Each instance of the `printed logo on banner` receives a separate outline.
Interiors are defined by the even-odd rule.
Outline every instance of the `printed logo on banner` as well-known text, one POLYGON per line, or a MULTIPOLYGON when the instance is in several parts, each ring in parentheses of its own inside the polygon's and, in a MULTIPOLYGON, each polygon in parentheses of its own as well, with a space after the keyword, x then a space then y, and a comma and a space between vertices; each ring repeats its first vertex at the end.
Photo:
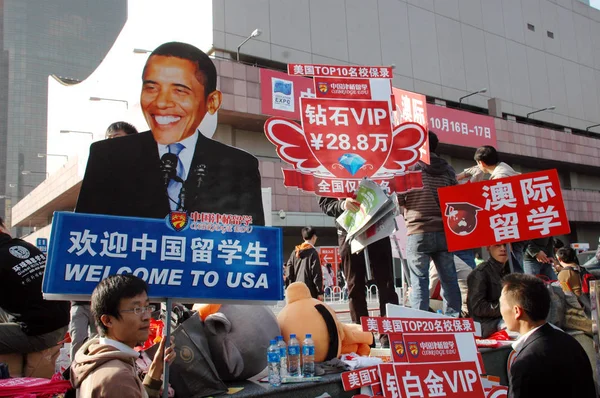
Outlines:
POLYGON ((557 171, 552 169, 499 179, 438 189, 441 208, 444 209, 444 224, 449 251, 453 251, 485 246, 537 239, 549 236, 568 234, 570 229, 557 171), (469 202, 463 202, 464 198, 469 198, 469 202))
POLYGON ((420 352, 419 345, 417 342, 409 342, 407 343, 409 351, 410 355, 415 358, 418 357, 420 352))
POLYGON ((404 343, 403 341, 394 341, 393 343, 393 347, 395 352, 398 356, 399 358, 403 358, 405 354, 405 350, 404 343))
POLYGON ((187 212, 183 211, 172 211, 166 216, 167 226, 177 232, 185 230, 189 225, 188 219, 189 220, 187 212))
POLYGON ((30 253, 28 249, 22 246, 14 246, 9 248, 9 253, 15 257, 19 259, 25 259, 29 257, 30 253))
POLYGON ((293 112, 294 110, 294 91, 293 82, 291 81, 278 78, 272 78, 272 108, 277 110, 293 112))
POLYGON ((325 94, 328 93, 329 89, 328 83, 326 82, 318 82, 317 85, 319 93, 325 94))
POLYGON ((464 202, 458 203, 446 203, 446 210, 445 214, 447 218, 447 222, 448 226, 452 232, 458 235, 468 235, 476 229, 477 225, 477 212, 482 210, 480 207, 464 202))

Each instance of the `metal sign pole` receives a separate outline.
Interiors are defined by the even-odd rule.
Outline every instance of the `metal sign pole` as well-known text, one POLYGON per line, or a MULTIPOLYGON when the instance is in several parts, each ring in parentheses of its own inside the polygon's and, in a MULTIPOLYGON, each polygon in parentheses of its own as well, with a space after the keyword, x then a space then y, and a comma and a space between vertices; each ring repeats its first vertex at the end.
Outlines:
POLYGON ((514 268, 512 256, 511 248, 509 243, 505 244, 505 245, 508 256, 508 258, 510 270, 511 273, 515 273, 514 268))
POLYGON ((371 280, 372 277, 371 272, 370 261, 368 251, 368 247, 365 247, 363 251, 364 252, 365 260, 366 274, 367 278, 367 282, 371 280))
MULTIPOLYGON (((163 337, 166 339, 164 347, 165 347, 165 351, 170 345, 171 330, 172 312, 172 299, 167 297, 166 304, 166 317, 165 321, 166 335, 163 337)), ((163 389, 162 398, 168 398, 169 388, 169 364, 164 362, 163 373, 163 389)), ((161 360, 165 361, 164 360, 164 354, 161 360)))

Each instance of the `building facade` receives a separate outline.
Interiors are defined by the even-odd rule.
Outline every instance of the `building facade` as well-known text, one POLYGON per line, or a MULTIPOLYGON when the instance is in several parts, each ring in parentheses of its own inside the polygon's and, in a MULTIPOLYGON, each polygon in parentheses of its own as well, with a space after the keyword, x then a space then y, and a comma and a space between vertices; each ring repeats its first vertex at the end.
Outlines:
MULTIPOLYGON (((86 150, 91 140, 98 140, 109 123, 120 118, 131 122, 141 131, 147 128, 139 107, 140 73, 148 50, 167 40, 187 41, 214 55, 224 98, 214 139, 248 150, 260 159, 263 187, 271 189, 272 225, 284 227, 286 252, 299 240, 299 227, 310 224, 324 228, 322 244, 335 244, 333 220, 322 215, 314 195, 283 187, 280 161, 261 129, 268 116, 262 111, 260 67, 283 69, 287 63, 394 65, 393 86, 425 95, 429 103, 492 116, 501 158, 521 172, 553 168, 558 169, 572 232, 564 238, 571 243, 584 242, 595 248, 600 235, 600 133, 600 108, 600 40, 600 12, 577 0, 380 0, 376 1, 344 0, 318 1, 216 0, 209 2, 176 2, 168 12, 181 13, 183 7, 203 20, 186 31, 182 20, 149 39, 134 35, 145 22, 135 0, 130 2, 129 20, 108 55, 92 76, 78 84, 65 85, 64 81, 50 78, 50 104, 47 133, 47 147, 69 156, 66 164, 47 158, 49 177, 12 210, 14 225, 31 225, 39 228, 30 238, 48 235, 53 211, 74 208, 85 164, 86 150), (95 95, 128 103, 126 108, 112 100, 100 113, 88 99, 95 95), (240 62, 236 62, 238 47, 256 28, 263 32, 239 48, 240 62), (88 132, 92 135, 71 134, 68 142, 61 130, 88 132), (485 88, 485 92, 460 100, 459 98, 485 88), (119 77, 115 83, 113 69, 119 67, 119 77), (65 115, 74 115, 67 123, 65 115)), ((473 149, 450 140, 442 141, 440 151, 458 171, 473 165, 473 149)))
POLYGON ((48 92, 47 81, 50 74, 67 77, 73 81, 81 81, 88 77, 101 61, 109 50, 127 18, 126 0, 95 1, 65 0, 40 1, 30 0, 0 0, 0 198, 0 217, 10 216, 10 208, 46 178, 46 144, 48 92))

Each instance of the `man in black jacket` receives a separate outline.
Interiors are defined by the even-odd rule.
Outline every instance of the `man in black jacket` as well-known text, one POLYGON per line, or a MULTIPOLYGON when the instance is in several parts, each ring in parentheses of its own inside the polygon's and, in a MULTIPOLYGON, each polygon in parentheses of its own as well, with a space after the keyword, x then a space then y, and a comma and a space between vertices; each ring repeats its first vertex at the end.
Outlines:
MULTIPOLYGON (((364 253, 351 254, 350 245, 346 240, 346 231, 338 225, 338 233, 339 251, 343 269, 347 284, 351 318, 354 323, 360 323, 360 317, 369 315, 366 300, 366 267, 364 253)), ((380 309, 381 316, 385 316, 386 312, 385 307, 387 303, 398 304, 398 297, 395 291, 395 284, 393 272, 393 262, 390 239, 387 237, 368 245, 368 251, 374 279, 378 289, 380 309)), ((351 211, 358 211, 360 207, 360 202, 350 198, 340 200, 333 198, 320 197, 319 204, 323 212, 329 216, 337 218, 347 209, 351 211)), ((386 334, 379 339, 384 347, 389 346, 389 341, 386 334)))
POLYGON ((555 251, 564 246, 563 242, 553 237, 544 237, 546 238, 535 239, 528 242, 525 249, 523 259, 523 265, 524 273, 532 275, 545 275, 551 280, 556 280, 557 276, 554 270, 554 261, 555 251))
POLYGON ((545 321, 550 308, 550 297, 544 282, 532 275, 520 274, 511 274, 503 278, 500 305, 502 317, 509 330, 519 332, 521 336, 513 345, 516 355, 510 370, 509 378, 510 382, 509 398, 551 397, 562 398, 568 397, 595 398, 596 394, 590 361, 580 344, 570 336, 545 321))
POLYGON ((504 244, 490 245, 487 249, 491 257, 485 262, 477 266, 469 275, 467 279, 468 288, 467 303, 469 314, 475 321, 481 323, 482 329, 482 337, 486 338, 491 334, 504 328, 500 311, 499 302, 502 289, 501 281, 503 277, 510 273, 508 262, 508 255, 504 244))
POLYGON ((311 227, 304 227, 302 230, 303 243, 295 247, 286 265, 285 274, 285 281, 286 287, 290 284, 296 282, 304 282, 308 287, 312 297, 323 301, 323 278, 319 255, 314 246, 317 240, 316 230, 311 227))
POLYGON ((23 240, 11 237, 1 218, 0 219, 0 354, 27 353, 42 351, 55 345, 64 338, 69 320, 69 303, 61 301, 45 301, 42 296, 42 282, 46 261, 46 257, 38 248, 23 240))

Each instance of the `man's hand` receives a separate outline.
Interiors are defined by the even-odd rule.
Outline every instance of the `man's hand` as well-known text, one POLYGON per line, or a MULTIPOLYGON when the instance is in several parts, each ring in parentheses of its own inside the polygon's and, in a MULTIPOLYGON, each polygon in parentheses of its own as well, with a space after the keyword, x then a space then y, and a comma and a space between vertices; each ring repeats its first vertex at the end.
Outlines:
POLYGON ((149 368, 148 374, 152 379, 156 380, 160 380, 163 372, 164 367, 164 363, 171 364, 174 360, 176 356, 174 341, 174 336, 171 336, 171 343, 169 347, 165 350, 165 338, 163 337, 156 352, 152 362, 149 368))
POLYGON ((547 263, 551 262, 551 261, 547 256, 544 251, 540 251, 536 256, 536 260, 541 263, 547 263))
POLYGON ((347 210, 351 212, 356 212, 360 210, 360 202, 359 202, 356 200, 351 198, 347 198, 345 199, 344 208, 347 210))
POLYGON ((317 299, 320 301, 324 301, 324 296, 322 295, 318 295, 317 299))

